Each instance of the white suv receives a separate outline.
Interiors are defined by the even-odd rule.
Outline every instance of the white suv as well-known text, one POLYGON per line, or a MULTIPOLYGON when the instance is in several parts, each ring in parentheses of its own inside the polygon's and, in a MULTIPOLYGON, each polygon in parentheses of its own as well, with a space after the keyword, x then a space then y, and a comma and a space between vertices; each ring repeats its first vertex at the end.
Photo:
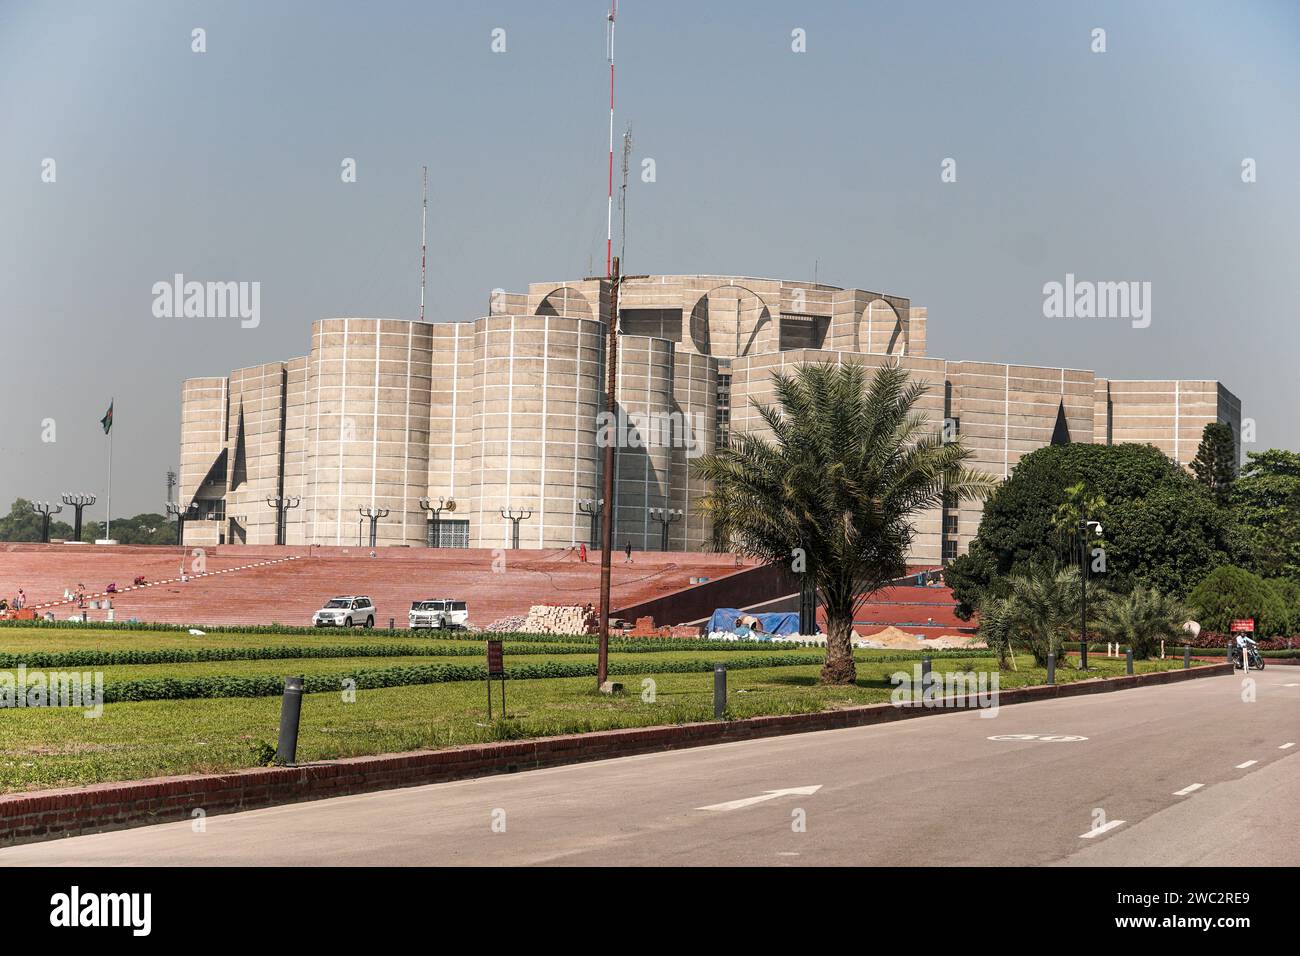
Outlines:
POLYGON ((411 629, 465 627, 468 621, 467 602, 452 600, 424 600, 413 602, 409 615, 409 625, 411 629))
POLYGON ((367 628, 373 627, 377 613, 375 606, 368 596, 342 596, 333 598, 326 603, 324 607, 316 612, 313 617, 313 624, 318 627, 325 626, 339 626, 350 627, 359 624, 367 628))

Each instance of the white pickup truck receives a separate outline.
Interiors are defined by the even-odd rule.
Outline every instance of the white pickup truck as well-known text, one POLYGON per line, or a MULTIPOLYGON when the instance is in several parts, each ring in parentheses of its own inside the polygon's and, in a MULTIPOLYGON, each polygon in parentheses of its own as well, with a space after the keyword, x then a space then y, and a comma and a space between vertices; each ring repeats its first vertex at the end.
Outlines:
POLYGON ((413 602, 409 615, 409 625, 411 629, 432 628, 446 629, 466 626, 468 622, 467 602, 454 600, 424 600, 413 602))

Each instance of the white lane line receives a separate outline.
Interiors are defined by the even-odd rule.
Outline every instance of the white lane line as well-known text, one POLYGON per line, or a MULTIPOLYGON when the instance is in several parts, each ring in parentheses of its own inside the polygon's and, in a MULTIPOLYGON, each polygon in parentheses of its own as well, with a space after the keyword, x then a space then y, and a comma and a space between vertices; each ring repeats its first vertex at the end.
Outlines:
POLYGON ((1286 742, 1277 749, 1288 749, 1295 746, 1295 742, 1286 742))
POLYGON ((1256 760, 1250 760, 1236 766, 1236 769, 1245 769, 1250 767, 1254 765, 1259 762, 1256 760))
POLYGON ((1291 682, 1289 683, 1285 683, 1281 686, 1286 687, 1296 687, 1300 686, 1300 683, 1291 682))
POLYGON ((1204 785, 1200 783, 1194 783, 1172 794, 1175 796, 1185 796, 1203 787, 1204 785))
POLYGON ((1101 826, 1096 827, 1085 833, 1080 835, 1079 838, 1084 839, 1091 839, 1101 835, 1110 830, 1123 825, 1127 821, 1121 820, 1113 820, 1101 826))
POLYGON ((708 806, 694 808, 698 810, 715 811, 729 811, 744 808, 755 804, 790 795, 812 795, 822 788, 820 784, 808 787, 794 788, 767 791, 761 795, 708 806))

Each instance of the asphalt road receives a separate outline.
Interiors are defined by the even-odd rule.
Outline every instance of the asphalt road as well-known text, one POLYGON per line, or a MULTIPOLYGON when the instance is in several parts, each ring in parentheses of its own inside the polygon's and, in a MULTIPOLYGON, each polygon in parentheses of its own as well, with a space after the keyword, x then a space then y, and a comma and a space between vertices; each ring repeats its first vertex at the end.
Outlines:
POLYGON ((1241 675, 1001 708, 992 719, 968 711, 879 726, 798 735, 613 760, 209 817, 203 833, 184 822, 0 849, 0 865, 538 865, 963 865, 1298 865, 1300 853, 1300 668, 1275 666, 1256 676, 1255 701, 1244 701, 1241 675), (1087 738, 1043 741, 1042 735, 1087 738))

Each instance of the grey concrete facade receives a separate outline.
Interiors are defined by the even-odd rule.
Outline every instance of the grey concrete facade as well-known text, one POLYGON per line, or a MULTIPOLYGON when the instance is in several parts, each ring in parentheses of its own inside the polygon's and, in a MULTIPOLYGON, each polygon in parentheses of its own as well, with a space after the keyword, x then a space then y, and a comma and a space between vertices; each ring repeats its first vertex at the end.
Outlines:
MULTIPOLYGON (((586 512, 600 499, 603 443, 617 444, 615 546, 660 550, 666 511, 669 550, 706 550, 712 537, 697 504, 706 487, 689 473, 691 460, 734 432, 762 430, 750 403, 772 401, 772 371, 808 362, 901 363, 929 386, 923 408, 937 426, 945 420, 975 452, 975 466, 1006 477, 1023 455, 1052 442, 1147 442, 1184 465, 1194 456, 1204 424, 1222 420, 1240 435, 1241 403, 1216 380, 1122 381, 1099 378, 1092 371, 929 358, 927 354, 927 311, 896 295, 817 284, 733 276, 633 276, 620 286, 616 419, 604 415, 609 284, 605 279, 534 283, 524 293, 495 293, 481 319, 427 323, 375 318, 332 318, 314 322, 307 356, 233 371, 229 376, 188 379, 182 386, 181 493, 200 516, 186 524, 186 544, 276 543, 277 517, 267 498, 297 498, 283 523, 286 544, 368 544, 369 524, 358 509, 387 509, 376 530, 379 546, 511 547, 513 523, 501 513, 519 515, 520 547, 561 548, 591 540, 598 527, 586 512), (420 499, 455 503, 433 527, 420 499)), ((966 503, 918 516, 912 560, 935 565, 964 551, 978 528, 980 504, 966 503)))

